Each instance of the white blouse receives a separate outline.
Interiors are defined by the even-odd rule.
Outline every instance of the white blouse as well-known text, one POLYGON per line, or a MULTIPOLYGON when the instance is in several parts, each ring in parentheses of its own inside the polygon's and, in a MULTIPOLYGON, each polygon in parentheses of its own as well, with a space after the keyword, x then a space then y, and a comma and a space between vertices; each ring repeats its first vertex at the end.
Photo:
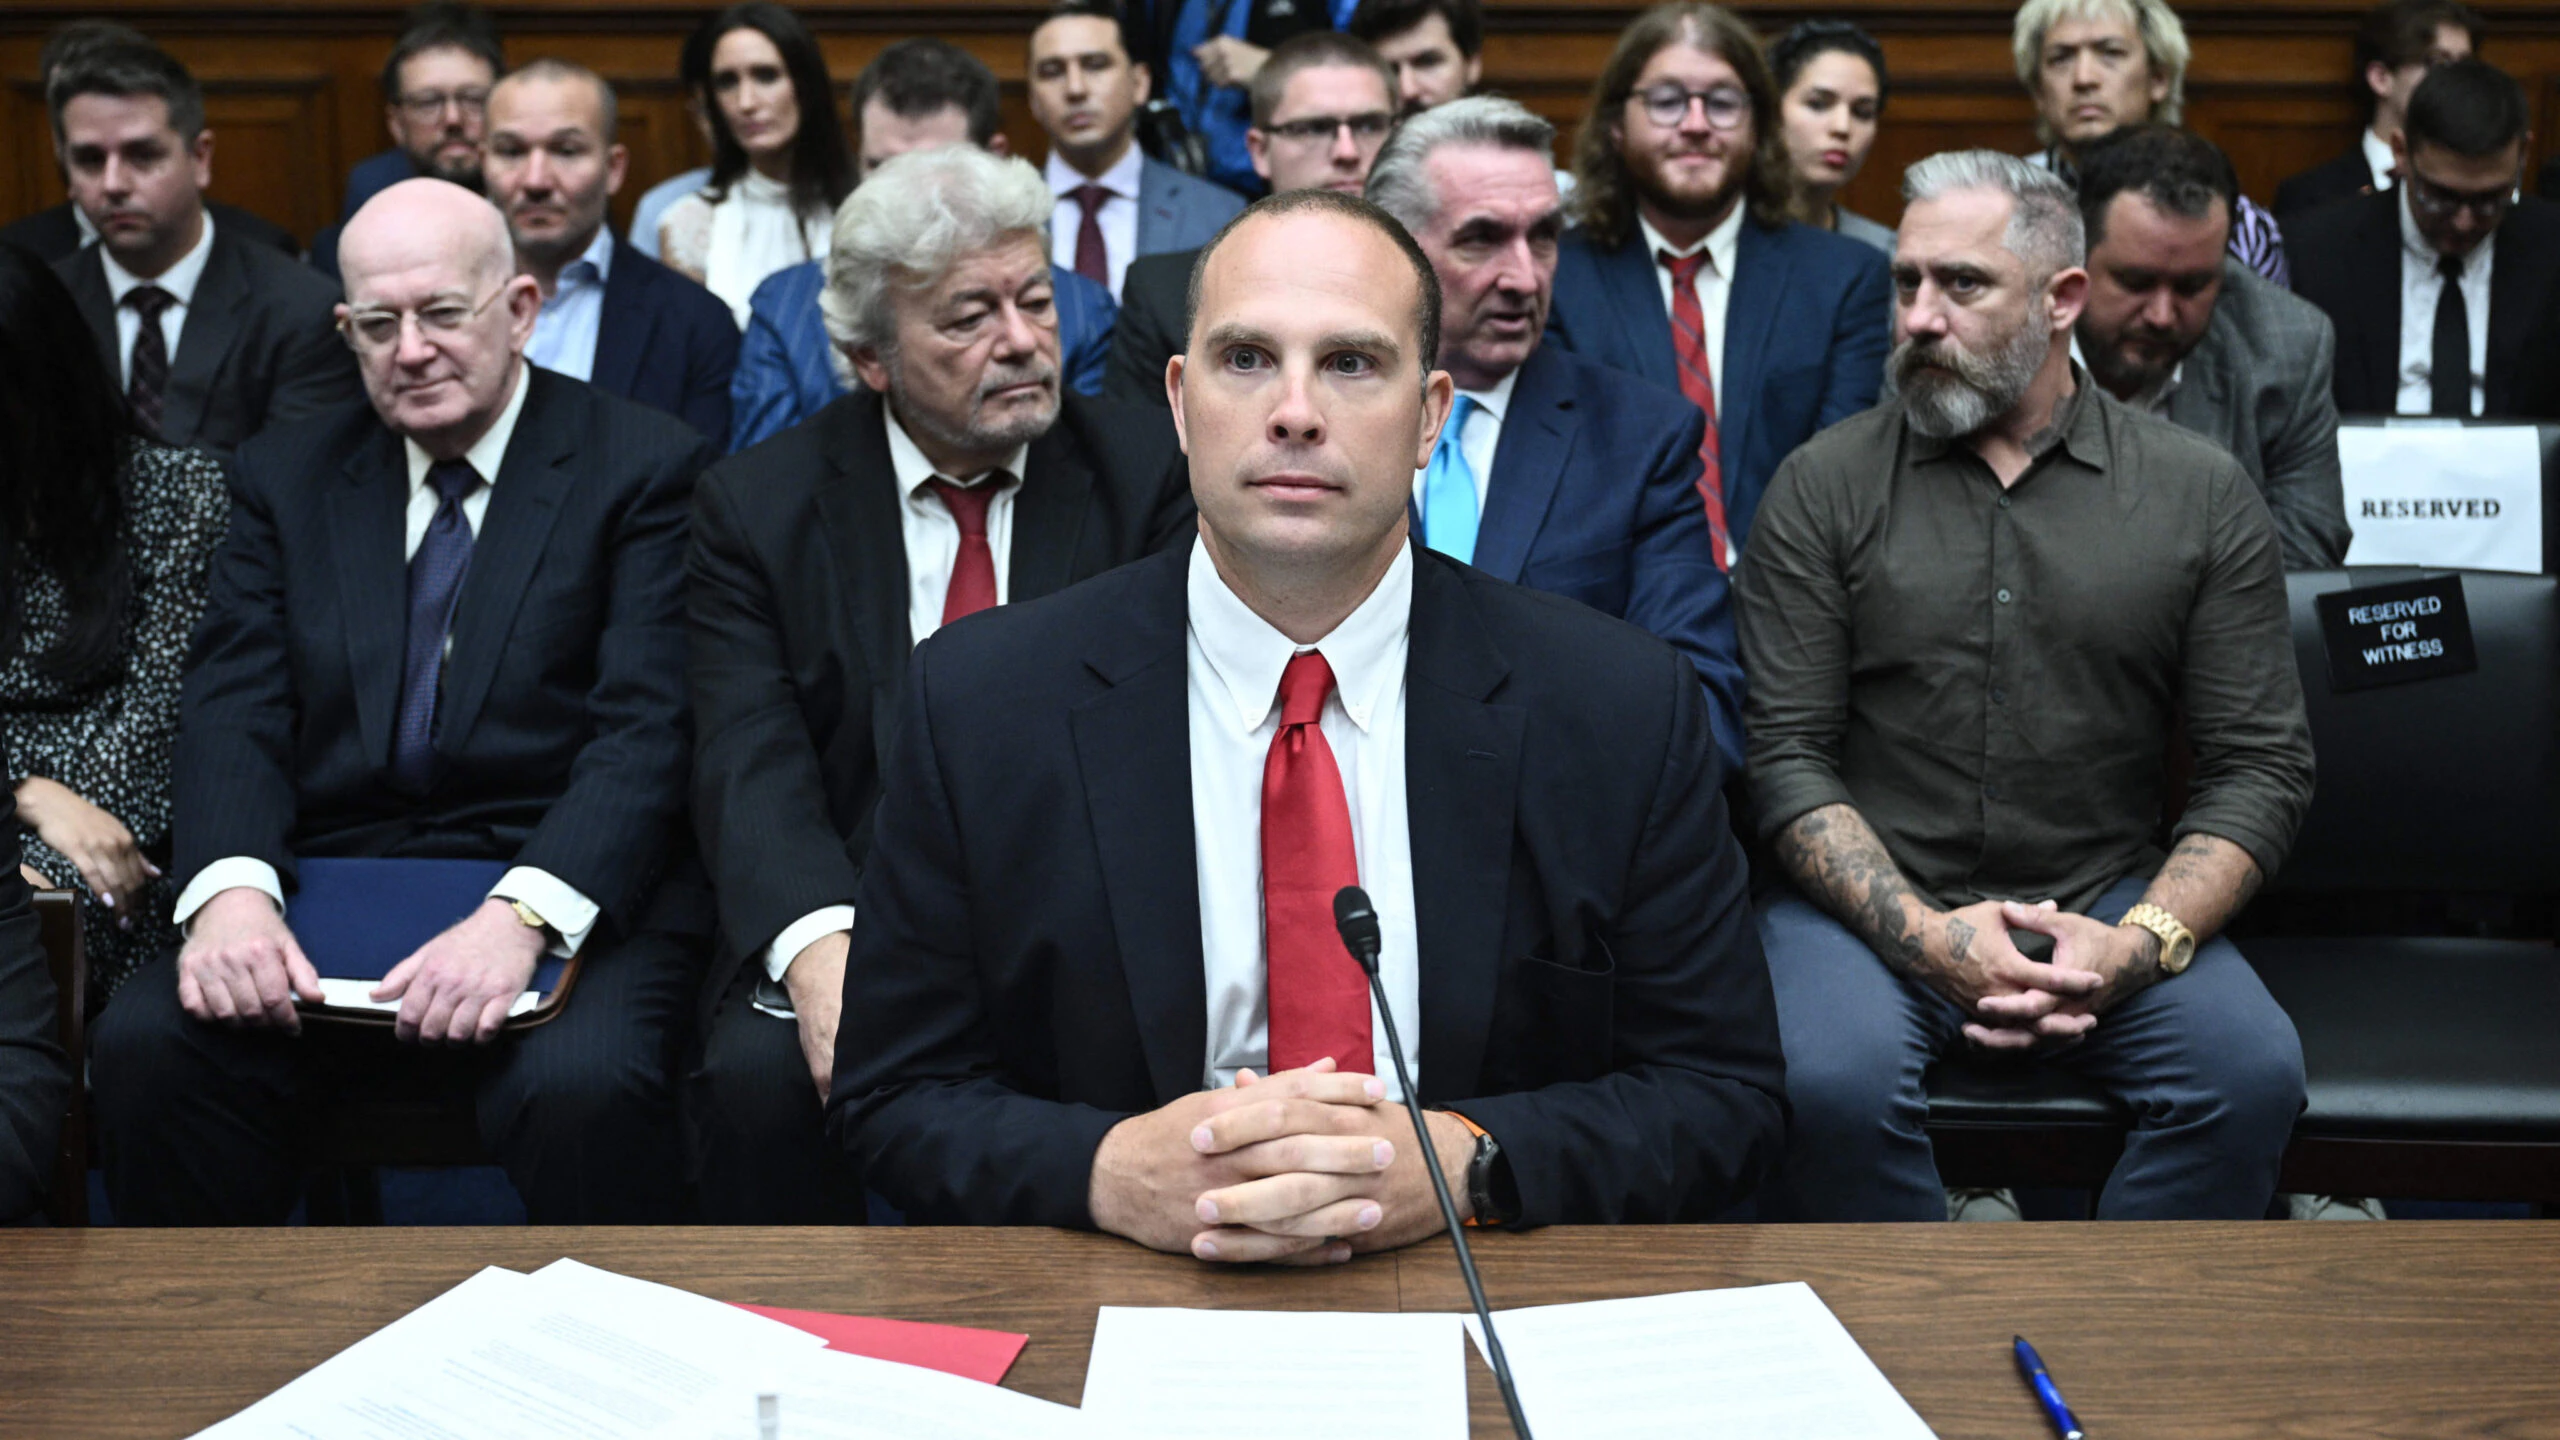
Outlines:
POLYGON ((789 187, 751 170, 731 184, 726 195, 715 204, 704 191, 683 197, 668 209, 660 227, 662 255, 669 265, 701 277, 706 287, 729 306, 742 330, 747 325, 754 288, 772 273, 827 254, 832 228, 833 214, 802 215, 792 210, 789 187))

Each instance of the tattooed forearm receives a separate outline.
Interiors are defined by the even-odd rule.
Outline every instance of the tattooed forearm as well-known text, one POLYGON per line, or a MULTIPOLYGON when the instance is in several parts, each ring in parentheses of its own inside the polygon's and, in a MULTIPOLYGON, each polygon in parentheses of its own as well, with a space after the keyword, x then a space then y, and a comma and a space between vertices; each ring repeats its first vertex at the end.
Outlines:
MULTIPOLYGON (((1781 832, 1774 847, 1781 862, 1805 893, 1860 936, 1877 956, 1898 973, 1910 973, 1924 958, 1922 922, 1934 907, 1914 890, 1870 827, 1853 807, 1836 803, 1807 813, 1781 832)), ((1960 947, 1971 943, 1971 926, 1948 934, 1960 947)))
POLYGON ((2217 934, 2262 885, 2265 876, 2245 849, 2231 841, 2201 833, 2191 833, 2178 842, 2142 898, 2169 910, 2202 940, 2217 934))

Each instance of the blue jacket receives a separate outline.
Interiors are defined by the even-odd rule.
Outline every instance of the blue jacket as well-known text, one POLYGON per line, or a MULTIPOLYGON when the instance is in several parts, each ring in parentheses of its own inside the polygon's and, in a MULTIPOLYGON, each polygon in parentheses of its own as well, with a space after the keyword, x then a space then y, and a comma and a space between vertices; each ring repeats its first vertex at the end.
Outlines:
POLYGON ((731 386, 741 341, 729 308, 702 286, 623 243, 616 244, 604 292, 589 382, 601 389, 678 417, 714 444, 724 443, 730 429, 731 386))
MULTIPOLYGON (((817 300, 824 284, 823 262, 812 260, 781 270, 761 282, 751 297, 751 314, 741 345, 730 394, 732 412, 728 448, 733 454, 798 423, 848 391, 837 377, 817 300)), ((1107 289, 1067 270, 1052 265, 1065 381, 1082 395, 1099 395, 1117 309, 1107 289)))
POLYGON ((1134 256, 1191 250, 1206 244, 1228 220, 1241 211, 1247 202, 1232 190, 1149 158, 1143 158, 1134 256))
MULTIPOLYGON (((1892 292, 1887 259, 1870 245, 1793 222, 1773 230, 1747 219, 1741 227, 1723 340, 1720 427, 1725 513, 1731 539, 1737 550, 1746 543, 1752 516, 1779 462, 1817 431, 1872 406, 1878 397, 1891 336, 1892 292)), ((1678 371, 1656 260, 1645 252, 1641 229, 1614 248, 1579 228, 1562 238, 1549 326, 1550 339, 1590 360, 1636 374, 1678 393, 1678 371)))

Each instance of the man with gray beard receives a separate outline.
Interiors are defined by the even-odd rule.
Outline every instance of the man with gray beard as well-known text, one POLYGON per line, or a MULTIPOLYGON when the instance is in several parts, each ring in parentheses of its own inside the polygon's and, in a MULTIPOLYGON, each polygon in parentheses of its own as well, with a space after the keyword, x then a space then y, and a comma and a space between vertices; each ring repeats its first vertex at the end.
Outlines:
POLYGON ((2220 930, 2282 859, 2311 796, 2312 760, 2275 529, 2248 473, 2210 441, 2116 402, 2070 359, 2069 338, 2087 293, 2082 222, 2072 190, 2054 176, 2003 154, 1943 153, 1911 166, 1893 268, 1898 308, 1886 403, 1814 437, 1778 469, 1736 575, 1755 821, 1787 876, 1759 916, 1785 1047, 1794 1129, 1768 1206, 1788 1218, 1849 1221, 1943 1218, 1947 1208, 1925 1131, 1924 1072, 1956 1045, 2051 1057, 2124 1099, 2139 1118, 2097 1207, 2100 1218, 2246 1218, 2264 1213, 2303 1090, 2301 1050, 2291 1024, 2220 930), (2194 758, 2192 787, 2165 856, 2154 841, 2170 801, 2166 761, 2180 704, 2194 758))
POLYGON ((995 606, 1045 595, 1192 536, 1195 512, 1170 416, 1062 393, 1060 337, 1046 233, 1055 198, 1037 169, 968 144, 905 153, 881 165, 838 211, 820 302, 829 336, 864 382, 799 425, 707 471, 696 492, 689 580, 695 820, 720 903, 719 945, 703 996, 702 1052, 688 1073, 685 1109, 699 1201, 714 1223, 862 1223, 862 1191, 841 1148, 824 1143, 819 1100, 829 1086, 853 902, 867 856, 888 723, 899 706, 909 651, 938 628, 995 606))

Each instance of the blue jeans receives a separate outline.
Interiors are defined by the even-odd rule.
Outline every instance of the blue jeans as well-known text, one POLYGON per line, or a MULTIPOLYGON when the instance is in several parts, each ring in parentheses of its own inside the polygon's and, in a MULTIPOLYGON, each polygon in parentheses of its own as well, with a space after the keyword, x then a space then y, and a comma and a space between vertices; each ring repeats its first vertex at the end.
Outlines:
MULTIPOLYGON (((1926 1130, 1925 1072, 1937 1057, 1962 1041, 1962 1011, 1938 993, 1893 974, 1851 930, 1805 900, 1789 892, 1760 909, 1759 923, 1775 992, 1794 1119, 1787 1154, 1763 1202, 1770 1217, 1820 1221, 1943 1220, 1946 1204, 1926 1130)), ((2232 944, 2218 937, 2202 945, 2186 973, 2153 985, 2104 1014, 2085 1039, 2045 1059, 2095 1081, 2134 1111, 2134 1129, 2098 1201, 2099 1219, 2258 1218, 2272 1197, 2284 1148, 2304 1101, 2303 1059, 2294 1026, 2232 944)), ((2138 901, 2148 881, 2131 876, 2117 883, 2086 913, 2111 923, 2138 901)))

